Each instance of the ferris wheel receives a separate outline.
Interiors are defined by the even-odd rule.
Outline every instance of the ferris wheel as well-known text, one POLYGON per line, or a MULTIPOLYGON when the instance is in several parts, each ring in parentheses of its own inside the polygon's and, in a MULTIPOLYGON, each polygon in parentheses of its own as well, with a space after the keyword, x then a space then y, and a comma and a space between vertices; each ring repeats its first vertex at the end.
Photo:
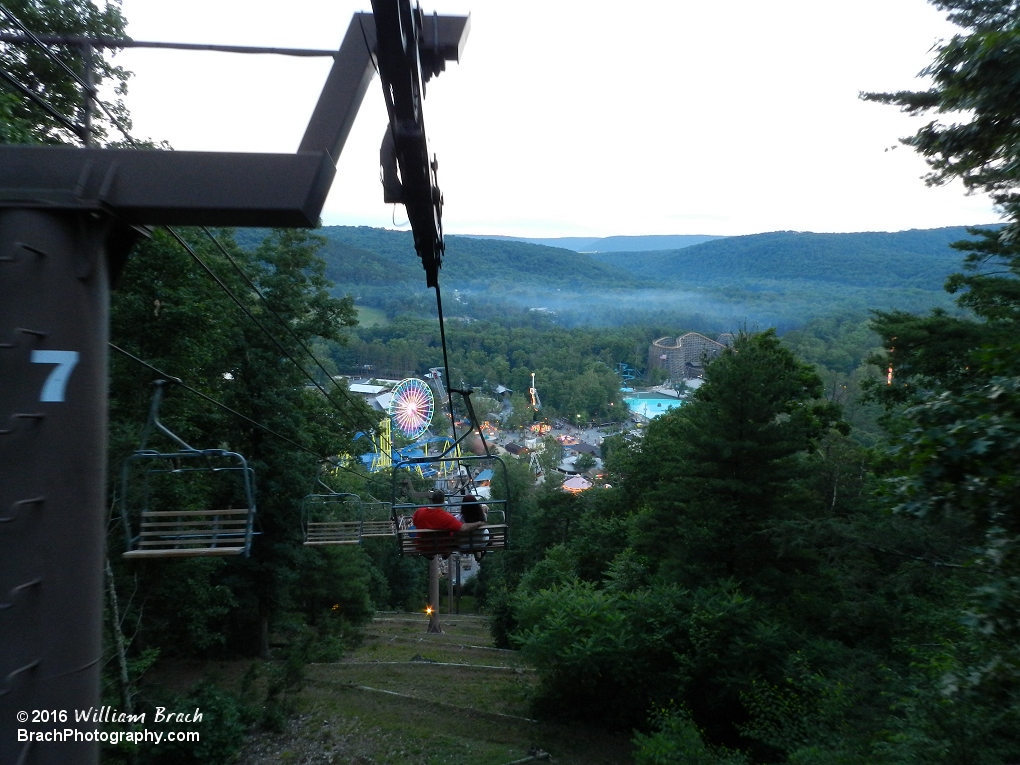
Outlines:
POLYGON ((414 440, 422 436, 431 423, 435 405, 433 394, 429 385, 424 381, 417 378, 408 378, 399 382, 391 393, 391 399, 388 411, 392 424, 403 437, 414 440))

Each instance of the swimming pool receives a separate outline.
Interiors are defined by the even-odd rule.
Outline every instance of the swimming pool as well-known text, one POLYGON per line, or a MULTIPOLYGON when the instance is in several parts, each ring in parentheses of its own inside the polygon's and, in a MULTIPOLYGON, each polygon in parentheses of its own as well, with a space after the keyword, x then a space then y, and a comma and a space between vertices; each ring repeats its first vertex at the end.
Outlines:
POLYGON ((625 397, 624 401, 631 413, 639 415, 648 419, 652 419, 677 407, 682 406, 684 402, 676 398, 655 393, 640 393, 634 396, 625 397))

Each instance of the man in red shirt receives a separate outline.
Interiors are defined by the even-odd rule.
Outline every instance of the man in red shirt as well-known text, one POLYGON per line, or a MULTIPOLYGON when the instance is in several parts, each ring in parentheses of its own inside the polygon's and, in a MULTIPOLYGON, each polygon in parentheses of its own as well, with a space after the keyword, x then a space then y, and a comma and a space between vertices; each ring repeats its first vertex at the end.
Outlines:
POLYGON ((443 509, 445 502, 445 493, 437 488, 429 496, 432 505, 418 508, 412 516, 412 525, 417 529, 426 529, 448 531, 450 535, 432 534, 422 534, 416 536, 416 546, 420 551, 433 554, 449 554, 453 545, 453 535, 458 532, 466 533, 485 526, 485 521, 464 523, 443 509))

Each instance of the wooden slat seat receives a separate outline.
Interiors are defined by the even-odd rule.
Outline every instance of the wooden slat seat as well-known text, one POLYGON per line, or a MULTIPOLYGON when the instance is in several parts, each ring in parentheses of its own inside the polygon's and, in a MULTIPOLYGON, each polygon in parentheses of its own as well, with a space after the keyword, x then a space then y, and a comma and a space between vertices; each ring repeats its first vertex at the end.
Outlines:
POLYGON ((338 544, 359 544, 361 536, 361 521, 314 521, 308 523, 306 527, 306 538, 304 544, 308 546, 314 546, 338 544))
POLYGON ((123 557, 129 559, 183 557, 206 557, 231 556, 243 554, 245 547, 223 547, 209 548, 179 548, 157 549, 137 549, 123 553, 123 557))
POLYGON ((485 527, 489 532, 488 540, 483 542, 480 529, 467 534, 453 533, 443 530, 421 529, 401 529, 397 533, 402 555, 423 555, 429 557, 439 554, 446 555, 456 552, 468 554, 478 551, 487 551, 505 549, 507 524, 492 524, 485 527))
POLYGON ((367 520, 363 521, 362 528, 362 537, 392 537, 395 532, 394 525, 392 519, 367 520))
POLYGON ((145 511, 140 514, 139 532, 134 549, 123 554, 125 558, 227 556, 244 554, 250 526, 250 510, 245 508, 221 510, 177 511, 145 511))

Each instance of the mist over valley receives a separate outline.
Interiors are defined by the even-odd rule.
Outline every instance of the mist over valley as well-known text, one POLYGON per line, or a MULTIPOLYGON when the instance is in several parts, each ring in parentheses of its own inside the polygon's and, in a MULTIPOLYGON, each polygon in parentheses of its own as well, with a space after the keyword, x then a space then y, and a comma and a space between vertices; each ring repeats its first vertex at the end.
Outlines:
MULTIPOLYGON (((964 226, 888 233, 821 234, 806 232, 775 232, 735 237, 687 237, 688 246, 628 251, 613 249, 629 243, 644 247, 674 245, 682 237, 610 237, 598 241, 581 238, 521 241, 507 237, 449 236, 441 276, 445 315, 465 319, 507 319, 549 322, 565 326, 667 325, 709 332, 775 327, 781 332, 795 329, 817 317, 879 309, 918 311, 951 306, 951 297, 942 290, 946 277, 961 268, 962 256, 949 244, 969 237, 964 226), (582 252, 579 248, 604 245, 604 251, 582 252), (570 246, 548 246, 550 240, 570 246)), ((336 295, 351 295, 359 305, 381 309, 391 316, 408 312, 435 316, 435 294, 426 288, 410 232, 361 227, 329 226, 319 230, 326 240, 322 253, 336 295)))

